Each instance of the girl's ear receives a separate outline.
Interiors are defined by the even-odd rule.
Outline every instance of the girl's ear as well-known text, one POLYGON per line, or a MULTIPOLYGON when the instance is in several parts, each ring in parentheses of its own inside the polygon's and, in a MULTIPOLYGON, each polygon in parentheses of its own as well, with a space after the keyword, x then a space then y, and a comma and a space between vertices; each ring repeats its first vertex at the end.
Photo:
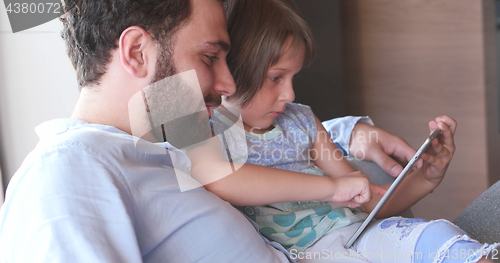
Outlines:
POLYGON ((155 57, 156 51, 156 44, 155 42, 149 33, 140 27, 136 26, 132 26, 123 31, 120 37, 118 45, 121 64, 129 74, 137 78, 144 78, 148 76, 148 71, 154 70, 155 57), (153 63, 153 66, 150 64, 153 63))

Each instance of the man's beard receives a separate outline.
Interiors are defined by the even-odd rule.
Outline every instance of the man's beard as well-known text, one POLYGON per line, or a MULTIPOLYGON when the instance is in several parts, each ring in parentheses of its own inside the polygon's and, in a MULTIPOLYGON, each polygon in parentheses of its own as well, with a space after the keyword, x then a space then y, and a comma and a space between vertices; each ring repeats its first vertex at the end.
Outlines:
POLYGON ((172 52, 170 52, 171 49, 170 44, 165 41, 159 41, 159 48, 158 57, 156 61, 155 72, 152 81, 149 83, 151 84, 168 77, 174 75, 177 71, 174 64, 172 57, 172 52))
MULTIPOLYGON (((170 49, 167 44, 161 44, 160 47, 157 61, 156 62, 155 73, 152 80, 150 84, 154 83, 158 81, 174 75, 178 73, 172 58, 172 53, 169 51, 170 49)), ((220 105, 222 102, 222 98, 220 95, 210 93, 204 96, 205 104, 214 105, 220 105)), ((201 82, 200 85, 201 87, 201 82)))
POLYGON ((178 149, 184 148, 205 140, 211 137, 212 133, 208 124, 209 116, 204 104, 220 105, 222 100, 220 95, 211 94, 204 96, 202 101, 198 94, 203 93, 194 92, 192 87, 187 84, 180 78, 167 78, 178 74, 171 53, 167 45, 161 45, 159 49, 155 72, 152 80, 150 86, 154 87, 156 83, 164 86, 147 89, 150 94, 143 94, 147 100, 147 108, 149 117, 149 121, 152 127, 152 132, 157 141, 167 141, 178 149), (159 122, 156 120, 169 120, 166 122, 161 121, 161 125, 154 125, 159 122), (204 109, 201 111, 196 111, 192 109, 204 109))

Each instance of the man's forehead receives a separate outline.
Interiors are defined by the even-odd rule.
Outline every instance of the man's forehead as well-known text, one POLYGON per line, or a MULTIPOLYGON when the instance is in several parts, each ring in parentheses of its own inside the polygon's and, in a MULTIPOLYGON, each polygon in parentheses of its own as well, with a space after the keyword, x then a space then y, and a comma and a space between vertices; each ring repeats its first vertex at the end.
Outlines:
POLYGON ((227 23, 225 11, 223 6, 219 0, 191 0, 192 6, 192 12, 190 17, 186 24, 178 31, 177 36, 180 43, 184 42, 184 44, 190 42, 200 49, 214 49, 228 51, 230 47, 227 29, 227 23))

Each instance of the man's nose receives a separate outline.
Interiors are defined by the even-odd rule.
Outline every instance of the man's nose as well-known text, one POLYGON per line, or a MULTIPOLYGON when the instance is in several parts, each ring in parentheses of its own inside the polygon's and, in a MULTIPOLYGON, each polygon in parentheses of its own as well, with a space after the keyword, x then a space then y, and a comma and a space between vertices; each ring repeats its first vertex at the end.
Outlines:
POLYGON ((221 63, 221 64, 217 71, 214 86, 214 91, 219 94, 223 96, 228 96, 232 95, 236 92, 236 88, 234 80, 228 67, 226 63, 221 63))

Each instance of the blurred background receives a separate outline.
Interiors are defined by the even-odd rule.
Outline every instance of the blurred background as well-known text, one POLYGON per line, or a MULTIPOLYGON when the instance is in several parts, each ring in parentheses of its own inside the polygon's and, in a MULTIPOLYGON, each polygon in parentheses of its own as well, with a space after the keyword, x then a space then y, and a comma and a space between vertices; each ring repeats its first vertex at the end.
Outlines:
MULTIPOLYGON (((35 146, 38 141, 34 128, 41 123, 54 118, 70 117, 79 94, 77 87, 76 74, 66 54, 64 43, 60 36, 61 22, 57 19, 31 29, 13 34, 3 2, 0 6, 0 165, 2 173, 3 190, 7 187, 9 180, 19 167, 26 156, 35 146)), ((2 203, 4 191, 0 191, 0 203, 2 203)))
MULTIPOLYGON (((321 120, 348 115, 369 115, 378 126, 404 138, 414 147, 418 147, 428 134, 428 122, 439 115, 448 114, 458 121, 456 140, 457 151, 445 179, 437 189, 412 208, 414 216, 428 219, 441 218, 452 220, 488 187, 500 179, 499 96, 497 56, 499 47, 496 12, 497 0, 294 0, 311 27, 316 38, 319 52, 313 66, 301 73, 295 83, 296 101, 309 105, 321 120)), ((12 34, 4 5, 0 5, 0 165, 4 190, 12 176, 39 140, 33 129, 39 124, 50 119, 70 116, 78 96, 75 71, 65 53, 64 44, 60 37, 61 23, 56 20, 23 32, 12 34)))
POLYGON ((500 178, 500 158, 498 87, 497 81, 498 71, 498 52, 496 7, 499 1, 489 0, 373 0, 309 1, 295 0, 310 25, 317 40, 319 50, 317 60, 310 69, 303 72, 296 82, 296 101, 309 105, 321 120, 347 115, 369 115, 376 125, 404 138, 414 147, 419 147, 429 133, 428 122, 438 116, 448 114, 458 121, 458 129, 455 136, 457 150, 444 180, 439 187, 412 208, 415 216, 428 219, 441 218, 452 220, 486 189, 500 178))

